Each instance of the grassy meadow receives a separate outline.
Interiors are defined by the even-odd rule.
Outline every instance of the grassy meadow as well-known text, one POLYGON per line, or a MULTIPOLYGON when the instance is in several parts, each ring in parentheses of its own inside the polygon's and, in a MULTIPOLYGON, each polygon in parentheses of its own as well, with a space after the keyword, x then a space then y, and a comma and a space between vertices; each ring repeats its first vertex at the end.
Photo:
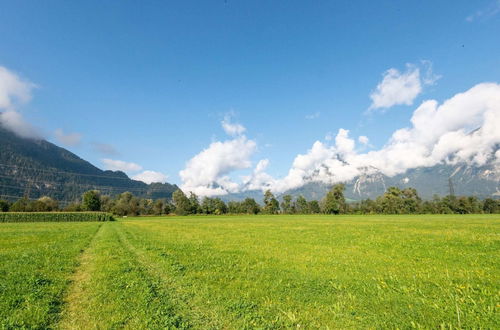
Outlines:
POLYGON ((58 328, 62 329, 115 328, 384 328, 500 328, 500 218, 496 215, 330 216, 281 216, 213 216, 130 218, 101 223, 0 223, 0 328, 58 328))

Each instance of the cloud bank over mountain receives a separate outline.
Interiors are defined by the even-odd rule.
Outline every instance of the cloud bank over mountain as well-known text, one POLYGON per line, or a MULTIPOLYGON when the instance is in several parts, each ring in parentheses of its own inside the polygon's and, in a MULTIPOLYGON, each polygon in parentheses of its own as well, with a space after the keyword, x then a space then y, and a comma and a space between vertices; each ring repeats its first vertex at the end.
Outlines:
MULTIPOLYGON (((457 94, 440 104, 435 100, 425 100, 414 110, 409 126, 395 130, 387 143, 381 149, 362 152, 358 150, 355 139, 350 136, 349 130, 340 128, 333 141, 315 141, 307 152, 296 156, 287 175, 282 178, 274 178, 265 172, 270 162, 266 159, 260 160, 250 174, 241 176, 239 183, 229 177, 231 173, 238 170, 251 168, 252 158, 257 147, 256 142, 243 135, 234 136, 231 140, 212 142, 210 146, 191 159, 180 175, 183 181, 182 189, 202 196, 209 195, 220 195, 247 190, 268 189, 278 193, 302 186, 307 183, 316 181, 331 184, 350 180, 363 173, 377 170, 388 176, 393 176, 418 167, 428 167, 443 163, 454 164, 460 162, 482 165, 490 161, 499 162, 500 152, 495 152, 500 143, 500 83, 481 83, 464 92, 457 94)), ((359 146, 368 145, 369 139, 365 136, 358 136, 359 146)))
MULTIPOLYGON (((32 92, 36 85, 4 67, 0 66, 0 125, 10 131, 23 138, 32 139, 43 139, 44 137, 40 129, 25 120, 19 108, 28 103, 32 98, 32 92)), ((109 170, 118 170, 126 172, 133 175, 133 179, 148 183, 157 182, 166 183, 168 176, 160 172, 146 170, 140 173, 136 173, 144 168, 140 165, 132 162, 128 162, 107 158, 101 160, 105 168, 109 170)), ((68 147, 74 147, 80 145, 83 138, 82 134, 75 132, 66 132, 60 128, 54 131, 53 136, 58 143, 68 147)), ((92 148, 100 153, 108 155, 116 155, 117 151, 109 144, 95 142, 91 144, 92 148)), ((235 126, 228 122, 228 129, 238 135, 241 131, 242 127, 235 126)))
POLYGON ((23 79, 13 72, 4 67, 0 66, 0 125, 7 129, 24 138, 33 138, 37 139, 42 137, 40 130, 27 122, 19 111, 19 107, 29 102, 32 97, 32 92, 36 85, 29 81, 23 79))

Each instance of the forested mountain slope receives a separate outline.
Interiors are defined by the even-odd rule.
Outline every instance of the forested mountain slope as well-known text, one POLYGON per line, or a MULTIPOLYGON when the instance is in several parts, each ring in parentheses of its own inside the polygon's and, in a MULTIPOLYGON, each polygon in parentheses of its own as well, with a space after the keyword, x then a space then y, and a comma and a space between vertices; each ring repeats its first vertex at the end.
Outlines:
POLYGON ((69 151, 44 140, 25 139, 18 136, 0 126, 0 198, 13 200, 23 196, 31 198, 36 198, 46 195, 62 201, 72 201, 80 196, 85 191, 93 189, 99 190, 104 194, 115 195, 126 191, 130 191, 137 196, 148 198, 170 198, 172 193, 177 189, 176 185, 156 183, 148 185, 140 181, 130 179, 125 173, 118 171, 103 171, 69 151))

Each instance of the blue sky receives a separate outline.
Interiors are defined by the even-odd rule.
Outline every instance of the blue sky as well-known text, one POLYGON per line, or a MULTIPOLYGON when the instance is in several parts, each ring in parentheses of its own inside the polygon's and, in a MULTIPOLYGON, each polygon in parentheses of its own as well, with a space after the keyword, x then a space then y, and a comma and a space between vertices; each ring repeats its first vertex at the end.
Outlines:
POLYGON ((57 138, 56 129, 75 136, 66 139, 66 148, 104 169, 103 158, 135 163, 146 169, 168 174, 168 182, 182 184, 179 172, 186 168, 186 163, 213 142, 231 139, 220 126, 224 117, 245 127, 245 138, 256 143, 249 159, 251 166, 238 166, 222 173, 233 179, 252 171, 259 160, 268 159, 267 173, 275 179, 286 176, 297 154, 306 154, 316 140, 324 141, 327 134, 337 135, 340 128, 347 129, 351 138, 356 139, 361 135, 370 138, 364 151, 382 149, 395 130, 409 126, 413 113, 423 100, 432 99, 442 102, 483 82, 500 82, 500 2, 492 0, 475 1, 222 1, 2 1, 0 13, 0 65, 24 80, 34 83, 31 100, 16 108, 26 121, 38 127, 49 140, 64 146, 57 138), (373 102, 370 97, 391 67, 403 75, 419 69, 423 86, 409 104, 397 104, 374 111, 368 110, 373 102), (104 144, 117 152, 107 154, 97 151, 96 144, 104 144), (424 75, 432 66, 432 83, 423 83, 424 75))

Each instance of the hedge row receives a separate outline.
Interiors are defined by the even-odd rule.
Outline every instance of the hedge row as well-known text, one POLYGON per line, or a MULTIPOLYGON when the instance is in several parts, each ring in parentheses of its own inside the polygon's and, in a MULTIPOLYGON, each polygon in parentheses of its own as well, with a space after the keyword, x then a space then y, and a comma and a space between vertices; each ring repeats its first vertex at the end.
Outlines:
POLYGON ((3 222, 67 222, 90 221, 113 221, 115 220, 111 214, 103 212, 7 212, 3 213, 0 213, 0 223, 3 222))

